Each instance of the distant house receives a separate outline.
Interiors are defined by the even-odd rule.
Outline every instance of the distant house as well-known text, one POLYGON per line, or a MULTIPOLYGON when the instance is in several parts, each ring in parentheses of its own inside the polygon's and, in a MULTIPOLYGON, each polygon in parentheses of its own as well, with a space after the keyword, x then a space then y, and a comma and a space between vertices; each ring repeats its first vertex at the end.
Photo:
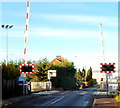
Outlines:
POLYGON ((59 64, 64 63, 69 61, 65 59, 60 56, 56 56, 56 58, 50 63, 53 64, 59 64))

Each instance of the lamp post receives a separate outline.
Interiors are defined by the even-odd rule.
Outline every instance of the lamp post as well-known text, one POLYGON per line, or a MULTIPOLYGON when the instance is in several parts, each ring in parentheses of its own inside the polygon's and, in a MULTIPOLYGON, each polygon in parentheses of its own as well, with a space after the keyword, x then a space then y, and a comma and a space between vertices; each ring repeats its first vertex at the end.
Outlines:
POLYGON ((2 25, 1 27, 5 29, 6 29, 6 65, 7 67, 8 57, 8 29, 10 29, 14 26, 12 25, 2 25))

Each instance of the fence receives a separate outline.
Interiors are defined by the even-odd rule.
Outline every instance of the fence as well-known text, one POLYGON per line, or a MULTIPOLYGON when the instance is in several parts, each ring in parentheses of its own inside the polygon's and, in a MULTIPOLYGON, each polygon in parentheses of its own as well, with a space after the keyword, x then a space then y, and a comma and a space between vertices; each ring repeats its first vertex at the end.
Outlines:
MULTIPOLYGON (((6 80, 7 79, 2 79, 2 98, 4 99, 17 96, 23 95, 23 86, 19 84, 21 83, 16 79, 6 80)), ((27 89, 28 87, 28 93, 36 91, 51 90, 52 88, 52 83, 50 82, 30 82, 32 83, 28 84, 27 89)))
POLYGON ((118 87, 118 83, 109 83, 108 88, 109 95, 110 94, 116 94, 116 90, 118 87))
POLYGON ((31 82, 31 90, 32 92, 37 91, 50 90, 51 90, 52 86, 51 82, 31 82))
POLYGON ((18 83, 17 79, 5 80, 7 79, 2 79, 2 97, 3 99, 12 97, 22 95, 22 89, 18 84, 18 83))

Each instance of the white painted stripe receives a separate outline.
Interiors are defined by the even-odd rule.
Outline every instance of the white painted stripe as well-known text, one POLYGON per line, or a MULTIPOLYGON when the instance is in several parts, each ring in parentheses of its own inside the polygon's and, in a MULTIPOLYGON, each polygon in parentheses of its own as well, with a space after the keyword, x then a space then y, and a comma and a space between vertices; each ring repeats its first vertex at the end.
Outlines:
POLYGON ((82 105, 84 106, 88 106, 89 101, 84 101, 86 102, 82 105))
POLYGON ((96 95, 97 95, 101 92, 97 92, 96 95))
POLYGON ((63 99, 64 97, 63 95, 62 97, 50 103, 53 104, 63 99))
POLYGON ((95 98, 93 104, 92 108, 96 107, 95 106, 96 100, 95 98))

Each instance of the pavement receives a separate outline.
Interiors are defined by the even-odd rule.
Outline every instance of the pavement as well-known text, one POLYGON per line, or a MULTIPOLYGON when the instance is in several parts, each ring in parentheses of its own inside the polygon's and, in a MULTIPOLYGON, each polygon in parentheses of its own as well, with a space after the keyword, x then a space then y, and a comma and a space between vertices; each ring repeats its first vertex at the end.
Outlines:
POLYGON ((9 105, 21 102, 25 101, 29 99, 35 98, 36 97, 48 95, 53 94, 55 94, 61 92, 57 90, 53 90, 51 91, 44 91, 35 93, 27 94, 29 95, 24 95, 17 97, 13 97, 8 99, 2 100, 2 107, 9 106, 9 105))
POLYGON ((106 94, 108 93, 104 92, 97 92, 95 97, 94 100, 93 104, 93 108, 120 108, 120 102, 118 102, 111 96, 106 94))

